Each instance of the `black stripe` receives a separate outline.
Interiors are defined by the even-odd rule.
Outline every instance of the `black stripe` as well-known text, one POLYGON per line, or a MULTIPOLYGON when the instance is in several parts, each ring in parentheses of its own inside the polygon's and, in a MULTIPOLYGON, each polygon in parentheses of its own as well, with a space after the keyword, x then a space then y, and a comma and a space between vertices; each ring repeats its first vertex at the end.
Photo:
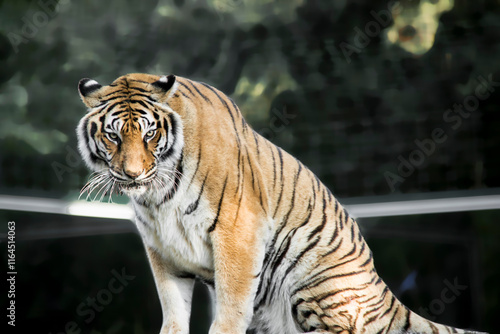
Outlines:
MULTIPOLYGON (((338 267, 349 263, 357 260, 359 258, 357 257, 356 257, 340 263, 338 263, 336 264, 328 267, 315 274, 315 276, 317 276, 327 271, 332 270, 338 267)), ((363 247, 360 252, 360 254, 364 251, 364 247, 363 247)), ((354 246, 353 251, 357 248, 355 247, 354 246)), ((375 279, 372 279, 372 283, 373 281, 375 279)), ((311 277, 311 279, 313 278, 315 277, 311 277)))
MULTIPOLYGON (((178 90, 178 94, 179 93, 185 97, 185 98, 190 99, 189 96, 188 96, 183 92, 180 90, 178 90)), ((177 93, 172 96, 176 97, 178 96, 177 94, 177 93)))
POLYGON ((134 197, 134 201, 139 205, 149 209, 151 207, 151 203, 146 200, 143 196, 138 196, 140 197, 134 197))
POLYGON ((196 276, 190 273, 186 272, 180 272, 176 274, 176 277, 183 279, 195 279, 196 277, 196 276))
POLYGON ((341 245, 343 241, 343 239, 341 239, 339 243, 332 249, 326 253, 321 256, 324 257, 328 256, 333 253, 337 251, 341 245))
POLYGON ((97 124, 94 122, 92 122, 90 128, 90 136, 93 140, 95 137, 95 135, 97 131, 97 124))
POLYGON ((105 113, 99 117, 99 121, 101 125, 101 132, 104 133, 105 131, 105 122, 106 116, 107 114, 105 113))
POLYGON ((159 206, 170 200, 176 193, 179 187, 179 185, 183 176, 183 154, 181 151, 181 155, 179 160, 175 169, 174 180, 172 187, 171 187, 162 200, 159 204, 156 204, 159 206))
MULTIPOLYGON (((344 228, 344 210, 340 210, 340 213, 338 219, 339 224, 339 228, 342 229, 344 228)), ((338 201, 337 202, 338 204, 338 201)))
POLYGON ((244 179, 244 175, 242 172, 244 170, 244 166, 242 169, 241 164, 244 162, 241 155, 241 151, 239 148, 238 152, 237 161, 237 182, 238 188, 237 186, 236 192, 239 191, 240 185, 240 179, 242 179, 241 184, 243 184, 244 180, 243 182, 242 176, 244 179), (243 176, 241 175, 243 174, 243 176))
MULTIPOLYGON (((130 82, 136 82, 143 83, 149 85, 152 83, 142 80, 140 80, 128 78, 128 81, 126 81, 127 88, 129 88, 129 81, 130 82)), ((138 89, 135 87, 130 87, 132 89, 138 89)))
POLYGON ((202 147, 200 143, 197 159, 197 164, 195 170, 191 179, 189 183, 188 188, 190 187, 194 180, 197 174, 198 170, 200 166, 201 160, 202 147))
POLYGON ((242 116, 241 120, 241 124, 244 135, 245 134, 247 130, 247 124, 244 118, 242 116))
POLYGON ((216 216, 211 226, 209 227, 208 232, 210 233, 214 231, 216 227, 216 225, 218 221, 222 205, 223 197, 224 199, 225 190, 227 183, 228 177, 226 174, 226 176, 222 190, 221 195, 219 202, 217 211, 216 216))
POLYGON ((101 98, 107 97, 114 94, 118 93, 118 91, 114 91, 105 95, 101 96, 101 98))
MULTIPOLYGON (((365 327, 369 324, 370 324, 376 320, 377 320, 378 316, 378 314, 375 314, 375 315, 365 320, 365 322, 363 324, 364 328, 365 327)), ((364 316, 366 317, 366 313, 364 316)))
MULTIPOLYGON (((337 260, 340 261, 350 256, 355 253, 357 249, 357 245, 355 244, 354 244, 351 250, 352 251, 350 251, 340 258, 337 260)), ((338 266, 342 264, 343 263, 340 263, 335 266, 338 266)), ((354 260, 355 259, 351 259, 350 261, 354 260)))
POLYGON ((190 81, 188 81, 191 85, 197 92, 205 101, 210 103, 211 105, 212 103, 212 102, 208 97, 201 93, 201 91, 195 86, 194 82, 190 81))
MULTIPOLYGON (((268 289, 272 286, 268 284, 268 286, 265 293, 264 292, 264 296, 271 298, 275 295, 274 291, 276 290, 278 281, 273 279, 276 271, 278 269, 286 255, 287 254, 291 244, 291 239, 293 238, 288 235, 285 239, 280 246, 279 250, 280 250, 277 257, 273 262, 271 267, 270 280, 273 284, 271 289, 268 289), (283 244, 284 242, 284 247, 282 250, 283 244)), ((268 298, 265 298, 261 301, 263 301, 268 298)), ((283 281, 280 280, 282 285, 283 281)))
MULTIPOLYGON (((136 87, 131 87, 132 90, 136 90, 143 93, 149 93, 148 91, 142 88, 136 87)), ((150 83, 142 81, 135 80, 131 80, 136 82, 147 83, 149 85, 150 83)))
MULTIPOLYGON (((307 300, 306 301, 306 302, 310 302, 314 301, 315 303, 319 303, 323 300, 341 293, 349 291, 360 291, 367 288, 364 286, 362 287, 348 288, 344 288, 336 290, 331 290, 318 296, 313 296, 307 300)), ((303 285, 295 290, 292 295, 293 295, 305 289, 309 289, 311 285, 307 284, 303 284, 303 285)))
POLYGON ((115 107, 120 105, 124 103, 121 101, 117 102, 116 102, 111 105, 107 108, 107 111, 108 113, 112 111, 115 107))
POLYGON ((392 296, 391 303, 389 307, 384 313, 380 315, 380 318, 384 317, 387 314, 391 311, 396 300, 395 296, 393 294, 392 296))
MULTIPOLYGON (((125 99, 129 96, 125 94, 119 94, 114 96, 113 96, 106 99, 102 98, 99 100, 102 106, 103 104, 103 106, 107 103, 108 103, 113 100, 121 99, 125 99)), ((116 91, 112 93, 105 96, 107 96, 113 94, 117 94, 118 92, 116 91)), ((122 103, 121 101, 117 103, 122 103)))
MULTIPOLYGON (((292 229, 283 239, 283 240, 277 249, 279 250, 273 254, 273 260, 269 260, 271 252, 268 250, 266 253, 264 261, 264 266, 262 269, 263 272, 267 271, 268 267, 272 267, 269 277, 268 281, 275 283, 272 288, 269 284, 266 289, 259 302, 256 304, 255 309, 258 309, 265 301, 268 297, 271 298, 276 287, 277 283, 273 278, 275 272, 278 268, 287 252, 291 243, 291 239, 297 231, 297 229, 292 229), (271 289, 271 293, 269 290, 271 289)), ((259 297, 262 286, 264 279, 261 279, 258 288, 256 295, 259 297)), ((269 245, 269 249, 276 243, 276 239, 279 233, 276 233, 272 241, 269 245)))
POLYGON ((395 312, 394 312, 388 325, 388 327, 386 327, 386 334, 389 333, 390 329, 395 318, 398 312, 398 308, 396 308, 395 312))
POLYGON ((296 318, 298 317, 298 313, 297 309, 299 305, 305 302, 306 301, 302 298, 299 298, 292 306, 292 313, 294 316, 294 318, 296 318))
POLYGON ((205 185, 208 175, 208 171, 207 174, 206 174, 200 189, 199 194, 197 198, 193 203, 189 205, 185 212, 185 215, 188 215, 195 211, 197 208, 203 192, 204 190, 205 185))
POLYGON ((297 229, 302 227, 308 224, 312 215, 313 207, 312 207, 310 202, 308 203, 307 212, 307 216, 304 221, 301 225, 297 227, 297 229))
MULTIPOLYGON (((406 316, 405 325, 403 329, 404 332, 407 332, 410 327, 410 319, 411 311, 406 308, 407 315, 406 316)), ((438 330, 437 332, 439 332, 438 330)))
MULTIPOLYGON (((313 204, 315 208, 316 205, 316 200, 319 189, 316 189, 314 184, 314 180, 311 178, 310 180, 311 182, 313 194, 313 204)), ((311 175, 312 173, 313 172, 308 171, 311 175)))
MULTIPOLYGON (((148 115, 148 113, 142 110, 138 109, 133 108, 135 109, 132 109, 134 113, 140 113, 138 114, 145 116, 143 115, 148 115)), ((148 122, 150 121, 146 119, 148 122)))
POLYGON ((150 225, 146 220, 136 213, 135 218, 136 216, 136 220, 146 227, 150 229, 151 229, 151 226, 150 225))
MULTIPOLYGON (((239 212, 241 205, 242 200, 244 191, 244 180, 243 178, 241 185, 241 189, 240 196, 238 202, 238 206, 236 212, 235 219, 237 219, 239 214, 239 212)), ((237 192, 239 189, 239 182, 238 184, 238 188, 237 192)))
POLYGON ((316 246, 320 239, 321 238, 316 238, 313 242, 308 245, 303 251, 298 254, 290 265, 286 270, 284 275, 281 278, 280 276, 281 283, 282 285, 286 277, 297 264, 304 255, 306 253, 312 249, 316 246))
POLYGON ((339 233, 339 229, 336 225, 334 228, 334 233, 333 233, 331 238, 328 244, 329 245, 333 244, 332 243, 337 237, 339 233))
POLYGON ((368 259, 364 262, 364 263, 359 266, 360 267, 364 267, 370 263, 372 262, 373 258, 372 252, 370 250, 369 255, 368 259))
POLYGON ((272 266, 270 277, 274 277, 274 274, 280 265, 288 251, 291 244, 291 237, 287 236, 280 246, 280 250, 283 246, 283 242, 284 244, 284 248, 279 252, 277 257, 273 263, 272 266))
MULTIPOLYGON (((118 129, 116 125, 116 123, 120 121, 122 119, 120 118, 116 117, 118 118, 114 118, 111 122, 111 124, 114 129, 118 129)), ((128 113, 127 111, 126 113, 128 113)))
MULTIPOLYGON (((192 97, 193 95, 194 97, 194 94, 190 88, 186 85, 183 83, 179 81, 178 81, 180 85, 188 90, 192 97)), ((189 97, 185 95, 186 97, 190 99, 189 97)))
POLYGON ((233 106, 233 107, 235 110, 236 114, 239 114, 239 109, 235 102, 229 97, 227 97, 229 101, 230 101, 233 106))
POLYGON ((257 135, 255 131, 252 131, 254 139, 256 146, 257 155, 258 157, 260 156, 260 152, 258 140, 257 139, 257 135))
POLYGON ((156 100, 151 97, 151 96, 147 94, 138 93, 134 93, 130 95, 129 98, 130 99, 134 97, 139 97, 137 96, 145 98, 152 102, 157 102, 156 100))
MULTIPOLYGON (((385 306, 385 298, 389 290, 388 289, 384 289, 383 293, 380 295, 374 295, 370 298, 366 300, 365 300, 361 302, 365 304, 373 299, 377 299, 378 300, 373 303, 365 306, 365 309, 370 309, 369 311, 365 313, 365 316, 371 313, 373 313, 378 311, 385 306)), ((369 284, 373 283, 375 276, 369 284)), ((377 317, 381 316, 377 313, 377 317)))
POLYGON ((112 113, 111 114, 112 117, 119 117, 123 114, 126 114, 130 113, 126 110, 120 110, 116 111, 112 113))
POLYGON ((250 170, 251 174, 252 182, 252 186, 255 191, 255 179, 253 169, 248 152, 245 153, 247 153, 246 155, 250 170))
MULTIPOLYGON (((168 114, 166 117, 170 123, 171 131, 173 138, 172 144, 171 145, 167 150, 167 151, 161 154, 160 155, 159 160, 163 161, 172 155, 175 145, 177 141, 177 133, 178 127, 177 122, 173 116, 171 115, 173 114, 168 114)), ((168 134, 168 129, 167 131, 167 136, 168 134)), ((168 141, 167 139, 167 143, 168 145, 168 141)))
MULTIPOLYGON (((351 224, 351 243, 354 243, 354 232, 355 224, 351 224)), ((347 213, 346 210, 345 212, 347 213)), ((346 223, 347 225, 347 222, 346 223)))
POLYGON ((275 218, 280 204, 284 189, 283 170, 283 158, 281 150, 279 147, 276 147, 277 151, 278 151, 280 166, 280 173, 281 187, 280 192, 274 214, 273 213, 273 218, 275 218))
MULTIPOLYGON (((87 130, 89 121, 87 118, 85 122, 83 125, 83 131, 85 142, 87 149, 90 153, 90 158, 92 162, 92 163, 97 164, 98 160, 100 160, 104 162, 106 162, 105 160, 98 156, 93 152, 92 151, 89 145, 90 140, 95 141, 94 137, 95 133, 95 132, 93 134, 91 139, 89 139, 88 128, 87 130)), ((93 122, 91 123, 95 125, 95 131, 98 131, 97 130, 97 125, 93 122)), ((91 134, 92 132, 92 125, 91 127, 91 134)), ((96 147, 97 149, 97 143, 95 143, 96 147)))
POLYGON ((150 108, 154 108, 154 105, 150 102, 146 100, 129 100, 133 103, 137 103, 144 107, 145 108, 149 110, 150 108))
POLYGON ((308 241, 309 241, 317 234, 321 232, 324 228, 326 224, 327 219, 326 212, 326 199, 327 198, 323 197, 323 215, 321 224, 319 225, 313 230, 309 233, 308 237, 308 241))
POLYGON ((295 198, 296 192, 296 188, 298 181, 300 175, 302 170, 302 166, 299 162, 298 167, 299 167, 294 178, 293 189, 292 196, 290 202, 290 207, 288 211, 285 215, 273 239, 273 243, 274 243, 278 236, 286 225, 288 220, 291 213, 294 208, 295 198))
POLYGON ((273 173, 273 187, 272 187, 274 190, 276 183, 276 164, 274 151, 272 147, 270 145, 270 149, 272 157, 273 173))
POLYGON ((233 115, 231 110, 226 102, 218 93, 214 88, 205 83, 201 82, 201 84, 213 92, 219 99, 224 106, 228 111, 232 119, 235 130, 236 132, 236 126, 234 118, 234 115, 233 115))

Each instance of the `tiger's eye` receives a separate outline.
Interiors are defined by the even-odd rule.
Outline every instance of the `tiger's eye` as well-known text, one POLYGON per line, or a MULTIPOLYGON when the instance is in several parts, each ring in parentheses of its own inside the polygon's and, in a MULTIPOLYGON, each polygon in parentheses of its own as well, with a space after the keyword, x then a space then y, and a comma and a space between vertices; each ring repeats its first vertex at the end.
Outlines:
POLYGON ((108 137, 113 140, 116 140, 118 137, 118 135, 114 133, 107 133, 108 137))
POLYGON ((151 130, 147 132, 145 136, 147 137, 145 138, 152 138, 154 135, 156 131, 155 130, 151 130))

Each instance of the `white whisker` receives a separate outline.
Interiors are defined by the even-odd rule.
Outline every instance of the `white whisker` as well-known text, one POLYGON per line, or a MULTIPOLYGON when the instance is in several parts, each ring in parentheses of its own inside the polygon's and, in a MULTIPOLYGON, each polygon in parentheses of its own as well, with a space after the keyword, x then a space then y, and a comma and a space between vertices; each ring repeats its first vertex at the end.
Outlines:
MULTIPOLYGON (((111 177, 110 179, 106 181, 108 182, 101 182, 104 183, 94 197, 93 201, 97 200, 96 199, 102 191, 106 189, 107 185, 111 182, 112 182, 112 181, 111 177)), ((107 192, 103 192, 99 201, 101 201, 103 197, 103 195, 107 192)))

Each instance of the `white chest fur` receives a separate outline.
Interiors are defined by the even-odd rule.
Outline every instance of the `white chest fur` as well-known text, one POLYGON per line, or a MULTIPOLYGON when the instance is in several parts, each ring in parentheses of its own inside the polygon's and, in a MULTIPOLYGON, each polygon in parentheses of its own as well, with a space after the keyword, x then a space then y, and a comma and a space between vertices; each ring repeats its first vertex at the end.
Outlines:
POLYGON ((146 246, 156 249, 173 269, 182 273, 194 274, 210 281, 213 277, 213 254, 210 239, 207 231, 213 220, 213 214, 209 209, 208 202, 201 196, 195 210, 191 212, 187 208, 199 197, 199 189, 193 186, 186 189, 181 186, 172 199, 158 206, 157 201, 151 196, 145 196, 145 203, 132 200, 136 214, 136 224, 146 246))

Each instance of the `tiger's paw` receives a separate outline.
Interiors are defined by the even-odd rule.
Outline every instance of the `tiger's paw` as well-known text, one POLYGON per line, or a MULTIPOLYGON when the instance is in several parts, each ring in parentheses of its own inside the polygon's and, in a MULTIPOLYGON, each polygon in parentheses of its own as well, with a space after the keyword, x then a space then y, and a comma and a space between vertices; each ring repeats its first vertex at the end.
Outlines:
POLYGON ((220 325, 215 322, 214 322, 210 328, 209 333, 210 334, 244 334, 246 333, 245 329, 237 329, 237 326, 225 325, 220 325))
POLYGON ((167 324, 163 325, 161 329, 160 334, 189 334, 189 330, 188 328, 184 328, 178 324, 174 323, 170 323, 172 324, 167 324))

